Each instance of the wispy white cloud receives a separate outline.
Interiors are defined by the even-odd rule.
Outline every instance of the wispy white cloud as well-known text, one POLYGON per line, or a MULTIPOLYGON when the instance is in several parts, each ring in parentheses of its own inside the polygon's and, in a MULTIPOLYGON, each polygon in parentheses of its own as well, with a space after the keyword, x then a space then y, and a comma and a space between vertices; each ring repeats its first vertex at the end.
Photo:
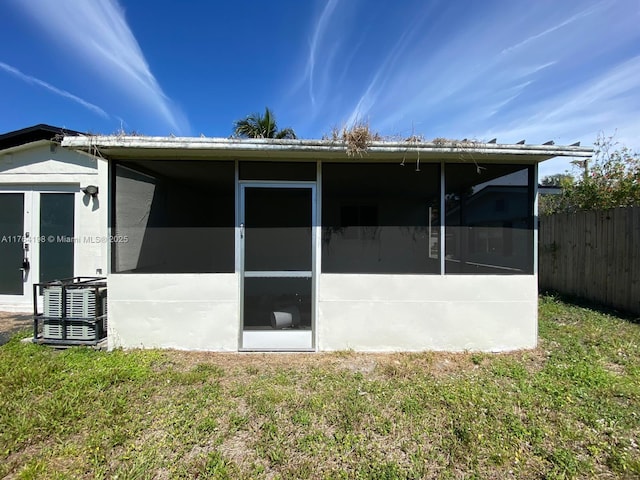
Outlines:
POLYGON ((551 61, 540 65, 532 65, 527 67, 522 71, 521 75, 523 76, 527 76, 535 74, 556 64, 557 64, 557 61, 551 61))
MULTIPOLYGON (((536 90, 540 85, 549 83, 552 68, 578 51, 582 54, 581 42, 568 43, 565 37, 556 38, 551 33, 563 34, 562 30, 587 19, 594 20, 594 14, 602 3, 575 14, 568 14, 566 19, 539 33, 530 33, 547 16, 529 18, 525 28, 494 32, 494 24, 508 23, 514 12, 483 12, 484 17, 477 18, 477 27, 467 29, 459 28, 454 38, 439 44, 437 50, 422 62, 416 61, 421 53, 419 47, 405 56, 407 60, 396 67, 395 78, 386 96, 387 104, 397 105, 390 114, 383 115, 378 125, 382 129, 397 128, 400 122, 410 119, 423 119, 428 123, 437 123, 439 128, 455 125, 467 135, 470 129, 476 130, 477 123, 486 120, 502 122, 498 116, 510 111, 521 109, 523 104, 532 102, 525 94, 536 90), (525 47, 529 48, 526 55, 503 55, 525 47), (435 117, 446 112, 446 119, 435 117), (510 48, 503 48, 502 44, 512 44, 510 48), (527 34, 525 40, 518 40, 527 34)), ((379 114, 380 109, 375 107, 371 111, 379 114)))
POLYGON ((408 47, 409 41, 413 36, 419 25, 414 24, 412 28, 405 30, 401 35, 378 68, 367 88, 346 120, 346 125, 354 125, 358 120, 363 120, 374 105, 383 91, 388 80, 393 71, 395 65, 400 59, 408 47))
POLYGON ((398 9, 386 4, 377 5, 354 1, 341 3, 337 0, 326 0, 319 16, 313 21, 310 29, 312 33, 309 50, 303 72, 298 77, 298 82, 292 90, 298 90, 302 84, 307 87, 308 99, 311 109, 306 111, 304 122, 320 117, 326 117, 328 111, 332 112, 333 124, 351 124, 359 119, 366 119, 370 111, 376 107, 379 97, 384 95, 386 85, 397 77, 396 66, 406 61, 405 54, 413 50, 412 43, 431 10, 436 9, 436 5, 418 9, 409 16, 399 15, 403 27, 399 32, 383 30, 377 22, 384 21, 398 13, 398 9), (376 65, 365 65, 369 58, 376 58, 376 65), (372 43, 380 43, 382 48, 372 51, 372 43))
POLYGON ((640 86, 636 79, 640 77, 640 55, 605 70, 594 78, 572 89, 547 98, 543 101, 530 105, 526 110, 527 115, 495 128, 486 130, 487 135, 523 135, 528 133, 533 140, 542 141, 544 135, 553 135, 555 140, 573 141, 586 133, 595 133, 604 126, 614 129, 624 125, 633 130, 640 131, 640 117, 636 114, 640 108, 640 86))
MULTIPOLYGON (((541 142, 552 139, 558 143, 567 144, 579 140, 590 143, 602 132, 608 135, 615 134, 617 141, 634 149, 640 149, 638 134, 640 130, 640 86, 636 79, 640 77, 640 55, 603 70, 600 74, 570 90, 560 93, 528 107, 523 114, 508 122, 496 125, 492 128, 479 132, 480 136, 487 138, 491 136, 508 139, 526 138, 534 142, 541 142)), ((541 176, 570 169, 569 161, 565 159, 557 159, 543 164, 541 168, 541 176)))
POLYGON ((73 54, 81 60, 81 65, 87 65, 108 82, 116 85, 130 97, 145 104, 177 133, 188 133, 189 127, 186 118, 165 94, 151 71, 142 51, 126 20, 123 9, 116 0, 58 0, 54 2, 47 0, 35 0, 25 1, 16 0, 15 4, 26 12, 49 34, 64 45, 66 54, 73 54))
POLYGON ((601 2, 586 9, 549 28, 548 28, 541 32, 535 34, 509 47, 502 50, 501 54, 507 54, 512 52, 534 42, 575 22, 580 19, 595 13, 604 6, 605 2, 601 2))
POLYGON ((486 117, 487 118, 493 117, 499 114, 504 108, 510 104, 519 97, 526 88, 534 82, 530 80, 514 86, 510 88, 505 91, 501 91, 496 103, 491 105, 486 111, 487 112, 486 117), (505 98, 503 97, 505 94, 509 95, 505 98))
POLYGON ((16 68, 3 62, 0 62, 0 69, 1 69, 30 84, 34 84, 79 104, 104 118, 108 119, 109 115, 101 108, 96 105, 85 100, 65 90, 56 87, 44 81, 30 75, 25 74, 16 68))
MULTIPOLYGON (((381 3, 353 2, 336 5, 329 0, 323 11, 327 14, 315 21, 313 48, 303 71, 308 75, 311 62, 315 72, 310 91, 315 92, 313 108, 309 108, 311 95, 304 89, 297 98, 301 123, 310 131, 325 132, 333 125, 349 124, 357 119, 368 121, 374 129, 385 135, 423 134, 428 138, 436 137, 489 139, 496 137, 503 142, 529 141, 535 144, 553 140, 564 145, 579 141, 588 144, 601 132, 614 133, 620 142, 640 151, 640 82, 640 33, 635 0, 571 0, 553 5, 553 16, 548 3, 530 2, 527 6, 497 1, 462 6, 455 2, 427 2, 408 0, 391 8, 381 3)), ((566 158, 543 163, 541 173, 546 174, 564 170, 568 164, 566 158)))
POLYGON ((314 27, 312 35, 306 72, 305 76, 308 78, 309 90, 309 95, 312 105, 315 105, 314 79, 315 77, 316 62, 318 54, 319 47, 331 18, 332 15, 338 3, 338 0, 328 0, 319 18, 314 27))

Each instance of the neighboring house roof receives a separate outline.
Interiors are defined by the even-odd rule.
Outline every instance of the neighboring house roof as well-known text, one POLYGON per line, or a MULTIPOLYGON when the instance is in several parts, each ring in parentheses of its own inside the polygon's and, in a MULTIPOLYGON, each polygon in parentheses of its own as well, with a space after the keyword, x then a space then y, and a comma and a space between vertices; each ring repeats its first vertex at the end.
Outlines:
POLYGON ((559 195, 563 193, 563 187, 559 186, 554 186, 540 185, 539 184, 538 189, 539 194, 559 195))
MULTIPOLYGON (((487 185, 476 191, 471 191, 466 197, 465 204, 468 206, 474 204, 478 204, 479 202, 492 195, 511 194, 509 195, 519 194, 523 194, 527 195, 530 191, 527 185, 494 185, 487 185)), ((447 214, 456 212, 461 208, 457 206, 447 211, 447 214)))
POLYGON ((467 204, 470 201, 477 201, 484 197, 494 194, 509 193, 509 194, 520 193, 526 193, 528 190, 528 185, 488 185, 474 192, 468 197, 467 204))
POLYGON ((455 141, 420 142, 412 141, 375 141, 368 144, 362 157, 356 155, 348 158, 345 152, 347 146, 342 140, 293 140, 190 137, 158 137, 113 135, 109 136, 80 136, 65 136, 61 146, 97 153, 112 159, 130 159, 137 158, 160 159, 244 159, 267 160, 324 159, 344 158, 355 162, 403 158, 409 161, 473 160, 481 163, 487 160, 494 162, 524 163, 537 162, 560 156, 577 157, 592 157, 593 148, 575 146, 507 144, 455 141))
POLYGON ((42 140, 56 141, 60 142, 64 136, 82 135, 84 133, 76 131, 44 124, 40 124, 14 131, 8 132, 0 135, 0 151, 30 143, 42 140))

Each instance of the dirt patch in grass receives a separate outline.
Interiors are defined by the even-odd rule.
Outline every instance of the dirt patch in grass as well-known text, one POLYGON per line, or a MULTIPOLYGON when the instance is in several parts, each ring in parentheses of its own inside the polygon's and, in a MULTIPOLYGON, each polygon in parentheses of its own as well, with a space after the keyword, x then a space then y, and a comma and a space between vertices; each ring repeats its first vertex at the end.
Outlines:
POLYGON ((547 357, 547 352, 542 348, 504 353, 466 352, 462 353, 440 352, 394 353, 363 353, 348 351, 342 351, 330 353, 226 353, 208 352, 166 351, 171 365, 179 371, 188 371, 200 365, 214 365, 226 372, 241 370, 252 372, 258 369, 262 372, 275 370, 288 369, 328 368, 334 371, 342 371, 361 374, 368 378, 389 377, 419 373, 440 377, 472 372, 493 359, 503 359, 511 361, 522 361, 529 371, 533 372, 542 368, 547 357))
POLYGON ((30 314, 22 313, 0 312, 0 331, 4 332, 17 329, 27 328, 32 325, 32 317, 30 314))
POLYGON ((6 343, 12 335, 18 332, 32 327, 33 323, 32 316, 28 314, 7 312, 0 312, 0 346, 6 343))

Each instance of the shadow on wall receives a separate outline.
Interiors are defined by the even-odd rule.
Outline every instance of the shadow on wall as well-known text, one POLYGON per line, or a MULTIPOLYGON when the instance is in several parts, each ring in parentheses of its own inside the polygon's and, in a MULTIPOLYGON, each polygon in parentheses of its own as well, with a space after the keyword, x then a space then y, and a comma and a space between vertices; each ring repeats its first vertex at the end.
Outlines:
POLYGON ((235 271, 235 183, 234 164, 230 162, 138 161, 116 165, 114 245, 115 251, 115 272, 179 273, 198 273, 231 272, 235 271))

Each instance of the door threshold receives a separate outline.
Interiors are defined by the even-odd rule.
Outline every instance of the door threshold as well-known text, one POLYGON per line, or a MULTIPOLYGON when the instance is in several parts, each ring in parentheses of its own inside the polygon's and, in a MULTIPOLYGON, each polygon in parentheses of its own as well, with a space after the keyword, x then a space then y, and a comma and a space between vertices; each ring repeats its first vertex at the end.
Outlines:
POLYGON ((313 333, 311 330, 251 330, 243 332, 241 342, 241 350, 254 351, 305 351, 314 350, 313 333))

